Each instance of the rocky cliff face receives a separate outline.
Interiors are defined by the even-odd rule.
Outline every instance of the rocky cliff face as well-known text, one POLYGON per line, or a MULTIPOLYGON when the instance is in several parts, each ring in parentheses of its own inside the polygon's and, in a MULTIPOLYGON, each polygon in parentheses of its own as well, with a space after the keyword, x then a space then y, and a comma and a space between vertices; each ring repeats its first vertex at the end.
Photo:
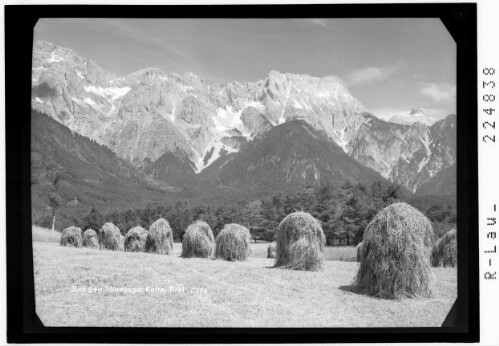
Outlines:
POLYGON ((441 170, 455 162, 455 131, 450 125, 440 125, 452 133, 441 138, 438 130, 418 122, 410 125, 382 121, 370 114, 337 77, 322 78, 271 71, 264 80, 243 83, 239 82, 224 83, 210 82, 191 73, 170 74, 154 68, 147 68, 125 76, 117 76, 102 69, 98 64, 79 56, 71 50, 40 41, 34 44, 32 76, 32 107, 49 115, 72 130, 111 148, 117 155, 147 172, 156 179, 168 181, 173 173, 181 175, 201 172, 224 155, 238 152, 245 143, 260 140, 263 134, 286 122, 299 119, 304 121, 340 146, 343 151, 362 164, 378 172, 385 177, 414 190, 441 170))

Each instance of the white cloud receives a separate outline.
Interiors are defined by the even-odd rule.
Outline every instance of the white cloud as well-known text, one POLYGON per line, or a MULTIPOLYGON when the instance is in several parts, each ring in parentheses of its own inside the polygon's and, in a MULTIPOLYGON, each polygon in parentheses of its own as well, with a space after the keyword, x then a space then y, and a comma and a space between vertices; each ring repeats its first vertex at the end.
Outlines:
POLYGON ((388 66, 380 67, 373 67, 369 66, 358 69, 351 72, 344 76, 343 79, 348 86, 363 86, 370 85, 385 79, 391 76, 406 65, 404 62, 399 62, 388 66))
POLYGON ((424 95, 429 97, 435 101, 440 102, 456 102, 456 86, 451 84, 445 83, 427 83, 423 82, 420 83, 421 87, 420 92, 424 95))
POLYGON ((331 25, 330 27, 331 22, 328 21, 328 19, 322 18, 306 18, 302 19, 293 19, 293 21, 297 23, 301 26, 319 26, 323 28, 331 29, 331 25))
POLYGON ((328 23, 326 19, 316 18, 310 18, 306 19, 303 19, 307 22, 311 24, 317 25, 328 28, 328 23))

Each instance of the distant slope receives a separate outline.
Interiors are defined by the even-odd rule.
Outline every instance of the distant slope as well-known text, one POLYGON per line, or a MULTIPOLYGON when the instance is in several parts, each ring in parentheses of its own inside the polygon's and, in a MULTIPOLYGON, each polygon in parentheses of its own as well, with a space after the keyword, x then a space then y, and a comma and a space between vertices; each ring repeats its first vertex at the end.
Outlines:
POLYGON ((327 138, 323 132, 315 130, 312 126, 301 120, 287 122, 268 131, 258 140, 251 142, 232 159, 219 166, 220 171, 219 177, 221 185, 235 189, 251 189, 256 188, 273 190, 283 186, 291 186, 296 189, 302 186, 313 185, 325 179, 336 185, 348 181, 359 183, 368 183, 378 180, 385 180, 380 174, 360 164, 350 157, 336 144, 327 138))
POLYGON ((157 183, 150 180, 125 161, 117 157, 110 149, 76 133, 46 115, 32 110, 31 115, 31 148, 32 212, 34 222, 41 222, 43 218, 50 218, 51 212, 49 197, 54 191, 53 177, 59 177, 56 190, 63 206, 59 210, 61 217, 57 219, 59 225, 70 223, 72 215, 86 215, 93 205, 102 213, 114 208, 122 209, 142 206, 149 202, 160 201, 164 200, 171 188, 165 185, 161 187, 157 183))
POLYGON ((457 187, 457 177, 456 164, 454 164, 449 167, 445 168, 417 190, 417 194, 424 195, 450 195, 455 196, 457 187))

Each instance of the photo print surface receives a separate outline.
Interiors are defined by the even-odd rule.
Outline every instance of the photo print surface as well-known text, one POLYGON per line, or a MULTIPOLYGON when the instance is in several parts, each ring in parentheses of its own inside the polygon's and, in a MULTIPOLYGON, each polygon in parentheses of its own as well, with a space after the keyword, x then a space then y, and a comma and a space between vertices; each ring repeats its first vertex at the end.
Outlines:
POLYGON ((440 327, 457 298, 456 173, 456 43, 438 18, 330 19, 96 19, 40 19, 34 29, 31 110, 31 171, 33 256, 36 312, 44 326, 126 327, 440 327))

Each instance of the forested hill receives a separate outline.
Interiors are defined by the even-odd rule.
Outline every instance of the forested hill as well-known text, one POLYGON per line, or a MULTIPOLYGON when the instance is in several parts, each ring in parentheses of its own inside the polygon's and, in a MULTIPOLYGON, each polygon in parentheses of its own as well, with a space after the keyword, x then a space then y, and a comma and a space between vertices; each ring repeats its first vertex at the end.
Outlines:
POLYGON ((147 203, 163 201, 169 190, 148 179, 125 161, 117 157, 110 149, 72 131, 48 116, 32 110, 31 115, 31 171, 32 211, 33 223, 47 223, 51 218, 53 205, 59 206, 57 212, 58 216, 56 226, 61 227, 72 223, 90 210, 93 205, 102 212, 116 208, 123 209, 133 206, 137 208, 144 207, 147 203))

